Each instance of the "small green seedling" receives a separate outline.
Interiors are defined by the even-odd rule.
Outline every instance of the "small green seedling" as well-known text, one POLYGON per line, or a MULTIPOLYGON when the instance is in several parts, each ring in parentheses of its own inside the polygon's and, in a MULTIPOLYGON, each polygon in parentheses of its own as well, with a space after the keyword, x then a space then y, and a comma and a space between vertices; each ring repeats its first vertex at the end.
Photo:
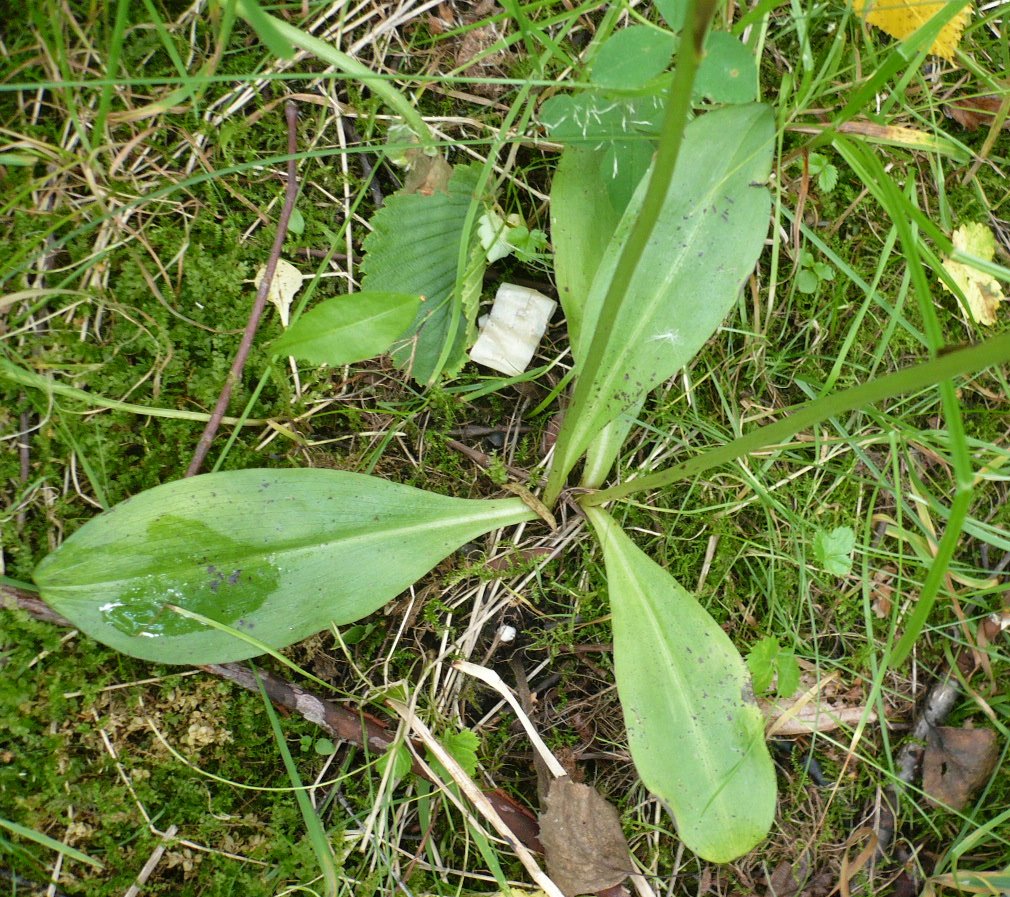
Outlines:
POLYGON ((816 179, 818 188, 823 193, 829 193, 834 190, 838 179, 838 170, 826 157, 818 153, 810 153, 808 159, 808 168, 810 175, 816 179))
POLYGON ((815 537, 813 546, 815 556, 823 569, 830 574, 837 576, 844 576, 851 572, 852 564, 852 555, 855 545, 855 534, 852 528, 847 526, 841 526, 829 531, 820 530, 815 537))
POLYGON ((781 647, 776 637, 768 636, 757 642, 748 654, 746 661, 752 678, 753 687, 756 694, 763 695, 769 691, 774 680, 776 695, 781 698, 788 698, 794 694, 799 685, 800 677, 799 665, 793 652, 781 647))
POLYGON ((829 264, 817 260, 810 250, 802 250, 800 257, 799 266, 795 281, 797 290, 805 294, 812 294, 817 292, 823 282, 833 281, 836 272, 829 264))

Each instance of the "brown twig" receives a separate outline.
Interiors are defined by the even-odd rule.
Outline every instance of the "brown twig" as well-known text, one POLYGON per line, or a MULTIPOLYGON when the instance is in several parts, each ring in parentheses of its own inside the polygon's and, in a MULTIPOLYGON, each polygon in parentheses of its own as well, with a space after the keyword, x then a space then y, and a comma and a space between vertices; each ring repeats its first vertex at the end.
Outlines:
POLYGON ((296 161, 293 157, 297 150, 297 105, 290 100, 284 105, 288 132, 288 151, 289 155, 285 201, 278 221, 277 230, 264 273, 239 347, 213 412, 201 436, 186 474, 190 478, 198 473, 209 451, 210 447, 227 409, 233 388, 239 382, 261 318, 286 236, 290 218, 293 211, 298 191, 296 161))

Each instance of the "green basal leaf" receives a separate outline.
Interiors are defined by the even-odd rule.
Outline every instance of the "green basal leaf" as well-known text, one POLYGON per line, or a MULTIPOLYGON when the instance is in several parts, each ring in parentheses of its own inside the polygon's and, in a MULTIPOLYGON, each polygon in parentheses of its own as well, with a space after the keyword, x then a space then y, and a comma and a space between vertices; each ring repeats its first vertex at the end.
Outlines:
POLYGON ((587 448, 580 486, 585 488, 596 489, 602 486, 620 453, 628 434, 637 421, 646 399, 644 395, 637 403, 610 422, 594 437, 587 448))
MULTIPOLYGON (((614 419, 640 402, 643 396, 687 364, 713 334, 735 302, 762 249, 769 222, 770 198, 765 182, 769 174, 774 138, 774 118, 770 109, 764 105, 735 106, 706 114, 687 125, 681 154, 658 220, 596 360, 597 376, 586 394, 590 396, 578 415, 568 414, 559 437, 553 462, 566 477, 597 434, 614 419)), ((577 345, 573 346, 577 361, 584 364, 595 326, 621 251, 642 203, 647 183, 643 181, 622 219, 595 276, 585 307, 577 345)))
POLYGON ((595 89, 576 95, 562 94, 551 97, 541 105, 540 119, 555 140, 568 144, 602 147, 613 141, 621 141, 640 135, 657 137, 661 126, 665 95, 662 90, 647 90, 631 95, 595 89))
POLYGON ((368 359, 385 352, 410 326, 415 319, 420 302, 419 295, 372 291, 368 291, 327 299, 298 318, 270 347, 277 355, 290 356, 312 363, 338 366, 368 359))
POLYGON ((725 633, 698 602, 665 571, 638 549, 606 512, 591 506, 585 510, 603 547, 612 615, 615 673, 632 756, 643 783, 671 807, 683 843, 706 861, 726 863, 748 852, 765 837, 773 821, 776 798, 775 771, 764 738, 764 720, 754 700, 746 665, 725 633))
MULTIPOLYGON (((465 363, 466 337, 475 327, 476 304, 471 302, 464 309, 464 300, 456 291, 459 250, 465 222, 480 175, 480 166, 455 167, 446 192, 437 189, 430 193, 399 193, 391 196, 371 220, 373 231, 364 241, 365 254, 361 266, 365 274, 362 283, 363 290, 418 294, 424 298, 404 338, 392 349, 393 360, 419 383, 430 384, 443 372, 454 373, 465 363), (446 361, 440 366, 444 348, 446 361)), ((469 268, 464 274, 472 282, 475 275, 469 268)))
POLYGON ((677 37, 670 33, 645 25, 635 25, 619 30, 608 38, 600 48, 594 61, 590 77, 591 82, 605 88, 620 89, 635 89, 643 87, 667 68, 677 44, 677 37))
POLYGON ((654 4, 667 25, 675 31, 679 31, 683 28, 687 4, 684 0, 655 0, 654 4))
POLYGON ((46 602, 84 632, 116 650, 154 662, 188 664, 222 663, 253 656, 258 650, 236 637, 170 611, 172 604, 241 631, 276 649, 287 646, 333 624, 344 625, 368 615, 403 591, 459 546, 495 528, 535 517, 518 498, 479 501, 445 497, 355 473, 316 469, 250 470, 207 474, 146 490, 87 523, 37 566, 34 577, 46 602))
POLYGON ((758 84, 758 72, 752 51, 731 34, 724 32, 713 32, 708 37, 705 47, 705 55, 699 68, 693 95, 698 98, 706 98, 717 103, 752 103, 756 100, 758 84))
POLYGON ((615 141, 608 146, 604 155, 597 178, 605 184, 614 208, 624 210, 630 203, 636 190, 650 167, 655 148, 654 142, 644 136, 635 140, 615 141))
POLYGON ((611 239, 620 217, 620 210, 615 209, 607 192, 599 189, 598 171, 606 151, 585 146, 568 146, 562 154, 551 183, 550 202, 551 238, 554 250, 554 270, 559 297, 566 319, 572 349, 580 345, 580 330, 585 302, 597 268, 611 239))

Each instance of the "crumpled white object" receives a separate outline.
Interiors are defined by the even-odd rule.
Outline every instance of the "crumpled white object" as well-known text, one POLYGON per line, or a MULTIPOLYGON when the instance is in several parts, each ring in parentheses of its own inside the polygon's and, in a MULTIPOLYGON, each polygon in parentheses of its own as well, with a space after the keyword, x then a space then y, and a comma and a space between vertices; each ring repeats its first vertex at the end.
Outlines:
POLYGON ((502 283, 498 290, 488 316, 479 322, 480 334, 469 354, 472 361, 510 376, 521 374, 528 366, 558 304, 535 290, 509 283, 502 283))

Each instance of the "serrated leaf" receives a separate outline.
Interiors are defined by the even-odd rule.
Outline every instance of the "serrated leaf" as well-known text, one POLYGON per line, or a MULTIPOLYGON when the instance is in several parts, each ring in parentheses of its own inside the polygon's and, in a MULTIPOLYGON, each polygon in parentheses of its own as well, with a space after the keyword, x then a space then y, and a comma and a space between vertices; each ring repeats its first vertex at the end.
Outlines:
POLYGON ((411 754, 406 745, 400 742, 395 742, 388 747, 385 753, 376 760, 376 773, 385 777, 387 768, 392 764, 392 768, 388 774, 393 785, 399 782, 411 772, 413 763, 411 754))
POLYGON ((175 664, 223 663, 252 656, 260 652, 235 636, 169 610, 172 604, 245 633, 273 648, 282 648, 329 626, 355 622, 394 598, 460 545, 492 529, 535 517, 518 498, 479 501, 445 497, 357 473, 319 469, 250 470, 208 474, 169 483, 138 494, 85 524, 37 566, 34 577, 45 601, 85 633, 121 652, 152 661, 175 664))
POLYGON ((447 733, 440 737, 440 742, 445 749, 470 777, 475 775, 478 763, 477 751, 481 742, 478 737, 472 730, 464 729, 454 733, 447 733))
POLYGON ((792 696, 799 687, 801 675, 799 665, 794 654, 790 651, 784 651, 780 650, 776 660, 777 676, 776 693, 781 698, 787 698, 792 696))
POLYGON ((847 526, 840 526, 829 532, 824 530, 818 531, 814 541, 814 552, 817 559, 825 571, 837 576, 843 576, 850 572, 852 565, 852 554, 855 544, 855 534, 852 528, 847 526))
POLYGON ((603 548, 613 622, 615 674, 633 760, 645 786, 670 805, 684 845, 709 862, 728 862, 746 853, 765 837, 774 818, 777 778, 764 740, 764 719, 752 696, 747 667, 727 636, 700 604, 665 571, 638 549, 607 512, 588 506, 585 510, 603 548))
MULTIPOLYGON (((1000 303, 1006 300, 1001 284, 992 276, 966 264, 948 258, 943 261, 944 267, 955 281, 962 292, 972 317, 977 323, 988 326, 995 324, 997 311, 1000 303)), ((956 229, 952 235, 952 242, 955 249, 987 261, 992 261, 995 255, 996 247, 995 239, 990 229, 983 223, 969 223, 956 229)), ((941 281, 945 289, 950 290, 946 283, 941 281)))
POLYGON ((590 77, 591 82, 605 88, 618 89, 636 89, 644 86, 667 68, 677 44, 676 35, 645 25, 635 25, 617 31, 606 40, 600 48, 594 61, 590 77))
POLYGON ((779 645, 776 638, 769 636, 760 640, 753 646, 748 654, 746 662, 752 678, 753 690, 758 694, 763 694, 770 686, 775 673, 776 661, 779 650, 779 645))
POLYGON ((612 327, 593 345, 594 330, 620 254, 643 201, 646 184, 642 183, 623 217, 598 268, 586 304, 578 343, 572 347, 581 366, 594 363, 594 375, 582 407, 566 416, 552 462, 565 477, 605 425, 641 401, 642 397, 689 362, 719 326, 760 254, 768 228, 771 203, 766 186, 774 139, 774 118, 768 106, 733 106, 706 114, 688 124, 678 165, 651 237, 636 268, 612 327), (587 358, 591 344, 598 356, 587 358))
POLYGON ((758 81, 757 69, 752 52, 734 36, 725 32, 714 32, 709 35, 705 45, 705 54, 697 73, 694 90, 695 97, 706 97, 716 103, 750 103, 755 101, 758 81))
POLYGON ((311 363, 338 366, 368 359, 385 352, 410 326, 414 320, 421 301, 418 295, 372 291, 366 291, 326 300, 305 313, 274 342, 271 348, 277 355, 288 355, 311 363))
POLYGON ((458 370, 465 361, 466 337, 475 324, 464 310, 462 297, 456 293, 457 268, 464 225, 478 182, 481 167, 471 165, 454 169, 447 191, 437 190, 431 193, 398 194, 391 196, 371 220, 373 230, 364 241, 365 254, 361 267, 365 274, 362 283, 363 290, 418 294, 425 298, 405 336, 391 351, 393 360, 419 383, 430 384, 443 372, 458 370))

